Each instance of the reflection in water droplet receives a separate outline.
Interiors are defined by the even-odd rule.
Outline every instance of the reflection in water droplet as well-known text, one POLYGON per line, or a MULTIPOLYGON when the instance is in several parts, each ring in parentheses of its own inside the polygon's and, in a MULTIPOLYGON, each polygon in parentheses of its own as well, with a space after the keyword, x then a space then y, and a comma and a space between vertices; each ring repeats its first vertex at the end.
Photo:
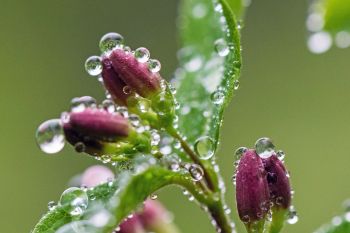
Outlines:
POLYGON ((248 149, 245 147, 239 147, 234 153, 235 157, 235 161, 236 159, 237 161, 241 159, 241 157, 245 151, 246 152, 248 149))
POLYGON ((150 196, 151 201, 152 200, 156 200, 158 197, 158 195, 154 193, 153 192, 150 196))
POLYGON ((224 95, 223 91, 219 90, 218 90, 214 92, 213 92, 211 96, 211 99, 214 104, 222 104, 224 100, 225 95, 224 95))
POLYGON ((218 54, 223 57, 228 55, 230 51, 229 48, 229 47, 224 39, 221 38, 221 39, 216 40, 215 43, 215 49, 218 54))
POLYGON ((190 169, 189 167, 189 171, 191 175, 193 180, 196 181, 200 181, 203 177, 204 173, 202 169, 199 165, 195 164, 191 164, 190 169))
POLYGON ((152 73, 156 73, 160 71, 161 67, 161 63, 157 60, 155 59, 151 59, 148 61, 148 65, 149 69, 152 73))
POLYGON ((332 39, 330 34, 326 32, 321 31, 313 34, 309 37, 308 42, 307 42, 309 50, 313 53, 318 54, 323 53, 327 51, 331 48, 332 43, 332 39))
POLYGON ((293 206, 290 206, 287 218, 287 223, 292 224, 294 224, 298 222, 298 216, 296 211, 293 206))
POLYGON ((85 63, 85 68, 88 74, 92 76, 97 76, 101 74, 102 72, 102 65, 101 58, 97 56, 92 56, 88 58, 87 59, 85 63))
POLYGON ((196 140, 194 147, 195 151, 199 157, 200 159, 207 160, 211 158, 214 154, 214 144, 213 140, 209 137, 207 136, 203 136, 196 140))
POLYGON ((281 150, 279 150, 276 154, 278 155, 276 156, 280 159, 279 160, 283 161, 285 157, 285 153, 281 150))
POLYGON ((83 213, 86 209, 88 205, 88 197, 86 193, 87 192, 85 192, 79 188, 75 187, 71 187, 64 191, 61 196, 60 200, 60 204, 66 212, 73 216, 77 216, 83 214, 83 213))
POLYGON ((57 206, 57 205, 54 201, 50 201, 49 203, 48 201, 48 208, 50 211, 54 210, 57 206))
POLYGON ((117 33, 111 32, 112 33, 108 33, 103 36, 100 41, 99 46, 102 53, 108 53, 112 51, 113 49, 117 48, 121 48, 123 47, 124 39, 121 35, 117 33))
POLYGON ((262 158, 267 158, 271 157, 274 153, 274 149, 275 147, 271 140, 271 139, 265 137, 257 140, 255 144, 255 148, 258 155, 262 158))
POLYGON ((150 57, 150 53, 148 49, 143 47, 139 47, 141 48, 136 49, 134 55, 138 62, 144 63, 148 61, 150 57))
POLYGON ((36 137, 37 143, 41 150, 46 153, 48 154, 52 154, 57 153, 62 150, 65 144, 65 140, 61 121, 58 119, 53 119, 44 122, 39 126, 36 133, 36 137))

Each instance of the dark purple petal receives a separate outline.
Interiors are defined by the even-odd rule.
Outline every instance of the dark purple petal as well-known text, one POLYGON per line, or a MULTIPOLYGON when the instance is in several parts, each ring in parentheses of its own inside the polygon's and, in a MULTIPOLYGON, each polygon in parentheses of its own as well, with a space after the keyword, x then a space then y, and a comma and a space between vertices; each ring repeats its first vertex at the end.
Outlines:
POLYGON ((115 71, 118 75, 129 87, 135 91, 140 95, 144 97, 148 97, 150 95, 154 93, 158 93, 160 89, 160 83, 161 77, 158 72, 154 73, 149 70, 147 63, 141 63, 137 61, 133 54, 120 49, 115 49, 110 56, 110 60, 115 71))
POLYGON ((107 90, 111 95, 113 99, 117 104, 126 106, 127 104, 127 99, 130 95, 132 93, 127 93, 122 89, 127 85, 113 69, 111 61, 107 58, 103 58, 102 62, 103 66, 102 76, 104 83, 104 85, 107 90))
POLYGON ((237 172, 236 181, 236 199, 239 216, 244 223, 247 223, 260 220, 265 217, 269 209, 269 194, 268 185, 264 168, 261 158, 256 154, 255 150, 247 150, 242 156, 239 163, 237 172))
POLYGON ((267 173, 267 179, 270 192, 270 196, 271 200, 276 206, 280 206, 286 209, 290 206, 291 202, 291 189, 289 180, 286 169, 282 162, 278 159, 276 155, 273 155, 267 159, 263 159, 264 166, 267 173))

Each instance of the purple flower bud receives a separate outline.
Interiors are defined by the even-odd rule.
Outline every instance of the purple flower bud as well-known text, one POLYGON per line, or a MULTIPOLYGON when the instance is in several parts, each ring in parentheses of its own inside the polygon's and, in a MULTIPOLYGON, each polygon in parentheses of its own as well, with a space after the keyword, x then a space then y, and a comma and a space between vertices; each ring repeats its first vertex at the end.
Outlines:
POLYGON ((278 159, 275 154, 270 157, 266 159, 263 159, 263 163, 267 174, 267 180, 270 192, 270 199, 276 208, 281 207, 286 210, 291 204, 291 189, 288 174, 286 169, 282 162, 278 159))
POLYGON ((164 223, 164 222, 168 223, 169 221, 169 216, 167 210, 162 206, 160 202, 152 200, 147 200, 145 203, 144 208, 141 213, 138 214, 141 222, 146 229, 152 229, 162 222, 164 223))
POLYGON ((140 221, 138 216, 137 215, 133 215, 131 218, 127 218, 124 222, 120 224, 119 229, 114 232, 118 233, 145 233, 144 229, 141 222, 140 221))
POLYGON ((256 154, 255 150, 248 150, 243 153, 241 158, 237 169, 236 184, 236 199, 239 216, 248 228, 250 224, 264 219, 269 209, 269 194, 268 185, 265 172, 263 163, 260 157, 256 154))
POLYGON ((86 169, 83 173, 81 177, 81 185, 87 186, 88 188, 93 187, 100 184, 101 182, 105 182, 109 179, 113 179, 114 177, 114 173, 107 167, 99 165, 95 165, 86 169))
POLYGON ((119 115, 107 112, 107 111, 99 109, 90 109, 88 108, 81 112, 74 112, 70 113, 68 122, 64 124, 64 130, 69 129, 74 131, 78 134, 82 136, 91 138, 103 141, 113 142, 122 137, 127 137, 129 132, 129 125, 127 119, 119 115))
POLYGON ((124 89, 127 85, 114 70, 111 63, 110 59, 109 59, 105 57, 102 61, 103 66, 102 75, 105 87, 110 94, 113 99, 117 104, 125 106, 127 105, 127 100, 131 93, 127 93, 124 89))
MULTIPOLYGON (((140 95, 144 97, 148 97, 160 91, 161 87, 160 85, 161 77, 158 72, 154 72, 150 71, 147 63, 142 63, 137 60, 132 53, 119 49, 115 49, 111 54, 109 58, 111 62, 115 72, 130 88, 140 95)), ((117 83, 113 86, 118 86, 120 81, 116 81, 117 83)), ((103 76, 104 80, 109 79, 105 76, 103 76)), ((111 80, 108 81, 111 82, 111 80)))

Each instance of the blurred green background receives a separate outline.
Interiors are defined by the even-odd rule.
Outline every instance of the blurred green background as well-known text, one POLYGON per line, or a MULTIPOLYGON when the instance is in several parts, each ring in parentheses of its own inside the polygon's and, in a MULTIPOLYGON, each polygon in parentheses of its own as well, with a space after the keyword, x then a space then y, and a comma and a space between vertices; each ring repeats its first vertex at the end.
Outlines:
MULTIPOLYGON (((83 64, 87 56, 98 53, 97 42, 105 32, 116 31, 122 34, 131 47, 145 46, 149 48, 153 56, 163 63, 162 74, 169 78, 176 65, 176 51, 178 47, 175 22, 178 0, 100 0, 53 0, 49 1, 35 0, 28 1, 10 0, 1 0, 0 17, 0 104, 2 108, 0 116, 1 179, 0 198, 1 202, 0 231, 8 233, 29 232, 47 208, 46 203, 51 200, 57 200, 71 177, 97 161, 75 153, 68 145, 61 154, 54 156, 45 155, 36 147, 34 135, 37 126, 46 119, 58 117, 60 113, 68 108, 70 99, 82 95, 92 95, 101 100, 104 93, 98 82, 85 73, 83 64)), ((300 217, 299 223, 285 228, 284 232, 310 232, 342 210, 341 204, 350 194, 350 186, 347 180, 350 174, 349 164, 350 114, 349 102, 350 98, 349 50, 334 49, 323 55, 311 55, 305 45, 306 35, 304 24, 307 11, 307 1, 279 0, 254 1, 248 11, 243 32, 244 66, 240 90, 226 112, 219 162, 228 187, 227 198, 234 207, 234 194, 230 179, 233 172, 233 152, 239 145, 252 146, 256 139, 262 136, 271 136, 277 146, 286 152, 286 162, 291 173, 293 186, 296 192, 294 202, 300 217)), ((193 203, 188 202, 178 189, 168 188, 158 193, 160 198, 175 215, 175 220, 184 233, 214 232, 206 216, 193 203)))

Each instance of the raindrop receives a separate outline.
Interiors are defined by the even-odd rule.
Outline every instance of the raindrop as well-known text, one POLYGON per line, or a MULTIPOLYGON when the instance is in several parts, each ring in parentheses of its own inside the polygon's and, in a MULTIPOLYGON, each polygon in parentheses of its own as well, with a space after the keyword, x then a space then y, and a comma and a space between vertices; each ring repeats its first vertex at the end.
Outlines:
POLYGON ((200 159, 207 160, 211 158, 214 154, 214 144, 213 140, 209 137, 207 136, 203 136, 196 140, 195 144, 194 145, 195 152, 196 152, 200 159))
POLYGON ((72 99, 71 102, 71 111, 74 112, 80 112, 85 110, 86 108, 91 107, 96 107, 97 100, 92 97, 88 96, 84 96, 82 97, 77 97, 72 99))
POLYGON ((79 188, 75 187, 71 187, 64 191, 62 194, 59 202, 66 212, 73 216, 78 216, 82 214, 86 209, 88 205, 88 197, 86 193, 87 192, 85 192, 79 188))
POLYGON ((329 50, 332 44, 332 39, 329 33, 321 31, 313 34, 309 37, 307 44, 309 49, 312 53, 319 54, 323 53, 329 50))
POLYGON ((189 171, 193 180, 196 181, 200 181, 203 177, 204 173, 202 169, 199 165, 195 164, 192 164, 189 169, 189 171))
POLYGON ((136 49, 134 55, 138 62, 144 63, 148 61, 150 58, 150 53, 148 49, 143 47, 139 47, 141 48, 136 49))
POLYGON ((54 119, 43 122, 40 126, 39 126, 36 132, 36 137, 37 143, 41 150, 46 153, 48 154, 52 154, 57 153, 62 150, 65 144, 65 140, 62 126, 62 122, 58 119, 54 119))
POLYGON ((100 41, 99 46, 102 53, 110 53, 113 49, 117 48, 121 48, 123 47, 124 39, 121 35, 117 33, 111 32, 112 33, 108 33, 103 36, 100 41))
POLYGON ((258 155, 262 158, 267 158, 271 157, 274 153, 274 149, 275 147, 271 140, 272 139, 266 138, 268 137, 264 137, 259 139, 258 139, 255 144, 255 148, 258 155))
POLYGON ((102 65, 101 58, 98 56, 90 56, 85 62, 85 68, 88 74, 92 76, 99 76, 102 72, 102 65))
POLYGON ((292 224, 294 224, 298 222, 298 216, 296 211, 293 206, 290 206, 287 218, 287 223, 292 224))
POLYGON ((228 55, 230 51, 229 48, 229 47, 224 39, 221 38, 221 39, 216 40, 215 43, 215 49, 219 56, 223 57, 228 55))
POLYGON ((211 96, 211 99, 214 104, 222 104, 224 100, 225 95, 224 95, 223 91, 219 90, 218 90, 214 92, 213 92, 211 96))
POLYGON ((148 61, 148 65, 149 69, 152 73, 156 73, 160 71, 161 67, 161 63, 157 60, 155 59, 151 59, 148 61))

